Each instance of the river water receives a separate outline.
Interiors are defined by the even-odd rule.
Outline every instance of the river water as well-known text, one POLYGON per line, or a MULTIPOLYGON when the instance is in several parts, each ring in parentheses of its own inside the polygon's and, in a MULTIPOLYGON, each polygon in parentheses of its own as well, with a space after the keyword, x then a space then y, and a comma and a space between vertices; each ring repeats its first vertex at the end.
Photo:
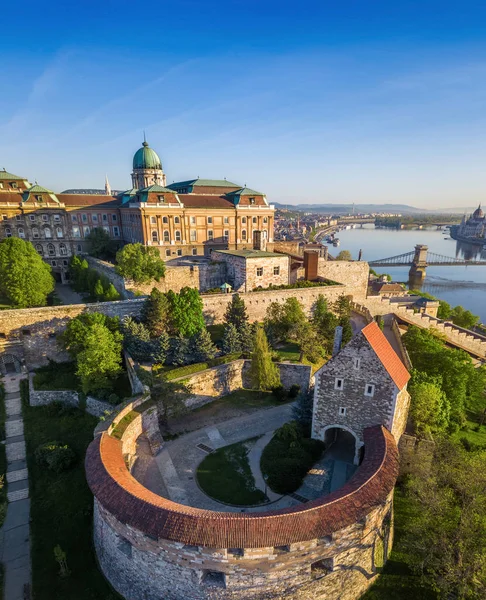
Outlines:
MULTIPOLYGON (((338 249, 329 244, 329 251, 333 256, 342 250, 349 250, 355 260, 362 249, 362 260, 368 261, 391 257, 412 251, 416 244, 426 244, 431 252, 451 257, 486 260, 486 249, 450 239, 448 231, 444 232, 433 228, 421 230, 405 230, 375 229, 374 225, 365 225, 355 229, 339 231, 336 235, 341 241, 338 249)), ((460 305, 480 316, 482 322, 486 323, 486 265, 482 266, 441 266, 427 267, 426 276, 421 289, 448 302, 453 306, 460 305)), ((378 273, 389 273, 395 281, 407 282, 409 266, 397 267, 375 268, 378 273)))

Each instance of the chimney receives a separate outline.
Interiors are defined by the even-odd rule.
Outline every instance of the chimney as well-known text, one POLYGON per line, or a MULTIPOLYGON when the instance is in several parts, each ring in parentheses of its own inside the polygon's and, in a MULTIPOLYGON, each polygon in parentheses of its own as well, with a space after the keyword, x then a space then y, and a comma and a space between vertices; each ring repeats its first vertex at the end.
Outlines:
POLYGON ((267 247, 267 232, 260 230, 255 230, 253 233, 253 249, 256 250, 266 251, 267 247))

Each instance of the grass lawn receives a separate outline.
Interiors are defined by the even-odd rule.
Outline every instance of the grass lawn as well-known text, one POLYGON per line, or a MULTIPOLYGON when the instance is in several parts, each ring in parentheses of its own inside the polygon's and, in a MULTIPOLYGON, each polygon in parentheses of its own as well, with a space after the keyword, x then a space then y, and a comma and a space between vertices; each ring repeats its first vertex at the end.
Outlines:
POLYGON ((379 579, 360 600, 417 600, 437 600, 438 596, 427 586, 422 582, 420 577, 414 574, 410 568, 410 558, 401 546, 401 540, 406 530, 407 523, 414 515, 407 499, 397 487, 394 496, 395 537, 393 549, 379 579))
POLYGON ((258 504, 266 501, 266 496, 261 490, 255 489, 254 481, 248 461, 247 456, 249 450, 257 438, 222 448, 208 455, 200 464, 197 470, 197 479, 200 486, 209 496, 224 503, 242 506, 258 504))
POLYGON ((299 362, 300 360, 300 354, 301 354, 299 345, 295 343, 291 342, 287 342, 286 344, 279 346, 273 349, 278 353, 280 360, 286 360, 290 361, 299 362))
POLYGON ((223 397, 217 399, 207 405, 198 408, 191 412, 195 413, 210 408, 213 410, 221 406, 226 406, 240 409, 251 408, 264 408, 283 404, 275 398, 271 392, 262 392, 254 390, 244 389, 239 389, 223 397))
POLYGON ((466 438, 471 443, 486 447, 486 425, 482 425, 479 431, 474 430, 477 428, 478 423, 473 421, 467 420, 466 426, 467 430, 463 429, 458 431, 451 436, 454 441, 458 441, 462 438, 466 438))
POLYGON ((56 412, 50 407, 29 407, 24 401, 23 410, 31 495, 31 518, 33 589, 36 600, 51 600, 55 598, 74 600, 113 600, 120 598, 108 585, 96 565, 92 541, 93 498, 85 480, 84 459, 86 448, 93 438, 93 430, 99 420, 94 417, 75 408, 56 412), (76 452, 77 462, 71 469, 59 475, 37 465, 34 459, 34 451, 39 445, 54 440, 66 443, 76 452), (58 543, 66 553, 68 566, 72 574, 66 578, 59 577, 59 568, 54 558, 53 549, 58 543))

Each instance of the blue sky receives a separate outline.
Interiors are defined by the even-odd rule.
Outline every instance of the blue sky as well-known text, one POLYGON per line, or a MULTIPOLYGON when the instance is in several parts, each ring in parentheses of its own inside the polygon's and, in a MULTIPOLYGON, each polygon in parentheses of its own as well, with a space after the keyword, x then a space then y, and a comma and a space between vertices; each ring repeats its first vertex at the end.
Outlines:
POLYGON ((271 202, 393 202, 425 207, 472 206, 486 197, 486 2, 348 0, 290 3, 259 0, 134 2, 89 0, 77 3, 29 2, 4 4, 0 40, 0 166, 58 191, 70 187, 102 187, 106 172, 114 189, 130 187, 131 160, 146 131, 148 143, 160 154, 169 181, 198 177, 229 179, 265 192, 271 202))

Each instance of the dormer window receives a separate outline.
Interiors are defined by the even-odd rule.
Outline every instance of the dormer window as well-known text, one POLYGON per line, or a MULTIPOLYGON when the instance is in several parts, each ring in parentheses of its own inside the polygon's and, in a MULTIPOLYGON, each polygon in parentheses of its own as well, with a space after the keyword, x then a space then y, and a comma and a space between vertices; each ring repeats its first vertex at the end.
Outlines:
POLYGON ((165 201, 164 195, 159 195, 158 198, 158 202, 162 203, 166 202, 165 201))
POLYGON ((250 205, 251 205, 255 204, 255 199, 254 197, 250 197, 249 200, 250 205))
POLYGON ((11 182, 10 184, 11 188, 16 189, 17 189, 18 186, 16 182, 11 182))
POLYGON ((37 202, 43 202, 43 198, 42 195, 36 195, 35 197, 37 202))

